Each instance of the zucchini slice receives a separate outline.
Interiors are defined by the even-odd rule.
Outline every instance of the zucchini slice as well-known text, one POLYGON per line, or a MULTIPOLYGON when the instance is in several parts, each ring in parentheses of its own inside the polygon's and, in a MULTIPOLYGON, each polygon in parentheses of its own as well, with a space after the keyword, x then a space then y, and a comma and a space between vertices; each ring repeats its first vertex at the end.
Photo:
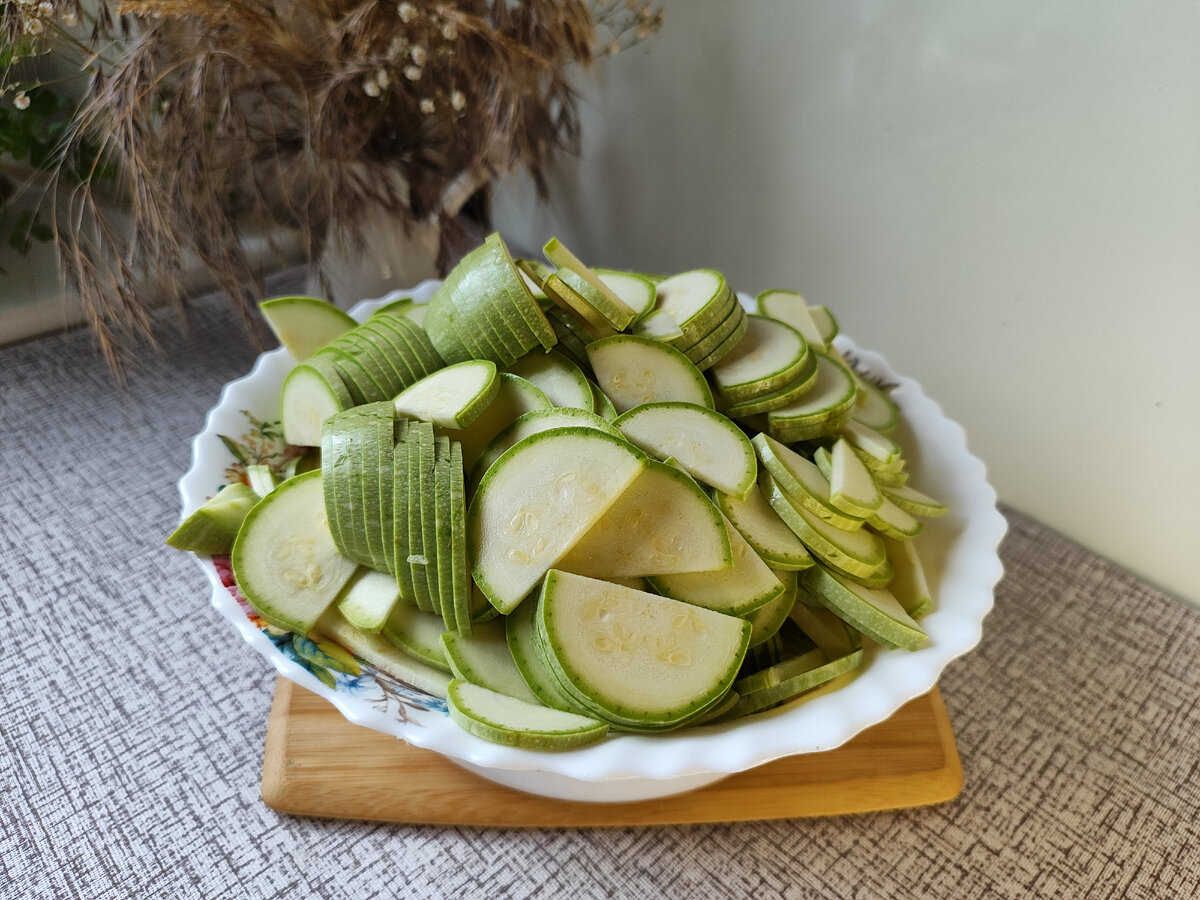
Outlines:
POLYGON ((306 636, 321 616, 333 603, 357 568, 357 564, 343 555, 334 542, 326 523, 324 487, 320 470, 314 470, 288 480, 258 502, 247 514, 232 548, 231 565, 242 593, 262 618, 274 625, 306 636))
POLYGON ((350 580, 337 600, 337 608, 344 618, 354 626, 364 631, 376 633, 380 632, 400 598, 399 588, 395 579, 391 574, 361 566, 350 580))
POLYGON ((588 345, 586 352, 597 383, 619 413, 624 413, 635 407, 654 402, 677 401, 712 408, 714 404, 711 390, 703 375, 684 354, 673 347, 651 338, 636 335, 622 334, 599 340, 588 345))
POLYGON ((731 403, 747 400, 776 390, 793 381, 802 374, 809 363, 810 350, 802 335, 789 325, 767 317, 752 315, 747 319, 747 331, 738 344, 708 371, 710 376, 725 399, 731 403))
POLYGON ((574 713, 550 708, 506 695, 466 681, 455 679, 448 686, 448 710, 451 718, 467 732, 496 743, 543 751, 564 750, 586 745, 603 738, 609 729, 606 723, 574 713))
POLYGON ((620 438, 621 433, 601 417, 583 409, 572 407, 553 407, 534 410, 521 414, 491 440, 475 464, 473 475, 476 481, 508 449, 527 437, 554 428, 574 426, 593 428, 620 438))
POLYGON ((796 571, 812 567, 814 561, 804 545, 768 503, 761 490, 756 484, 742 499, 716 491, 715 500, 719 509, 765 563, 775 569, 796 571))
POLYGON ((475 583, 498 611, 509 614, 545 575, 605 513, 645 467, 645 456, 626 442, 594 429, 571 427, 542 432, 525 439, 504 453, 483 477, 468 510, 468 528, 475 583))
POLYGON ((499 618, 485 623, 478 624, 470 635, 463 635, 451 630, 444 631, 441 636, 445 656, 455 677, 511 697, 536 704, 541 702, 529 688, 515 662, 508 646, 504 619, 499 618))
POLYGON ((536 642, 534 623, 540 599, 535 598, 521 604, 510 614, 504 617, 506 639, 512 658, 527 686, 543 705, 559 710, 572 711, 576 709, 576 704, 566 696, 556 676, 550 671, 536 642))
POLYGON ((654 308, 657 293, 654 283, 643 275, 627 271, 597 268, 592 268, 600 281, 622 300, 635 314, 635 323, 643 318, 654 308))
POLYGON ((436 697, 446 698, 451 677, 448 672, 422 662, 396 647, 383 636, 364 632, 348 623, 335 608, 327 611, 316 624, 315 631, 335 641, 363 661, 398 680, 436 697))
POLYGON ((718 702, 728 690, 744 659, 751 629, 749 622, 667 598, 552 569, 544 580, 536 622, 549 655, 547 661, 567 692, 597 717, 620 725, 639 726, 672 725, 718 702))
POLYGON ((647 460, 641 473, 566 556, 559 561, 557 568, 577 574, 604 579, 726 569, 733 565, 731 543, 719 511, 699 486, 686 474, 673 466, 654 460, 647 460))
POLYGON ((852 450, 850 444, 843 438, 838 438, 830 452, 830 502, 836 507, 851 516, 866 518, 877 512, 882 504, 882 496, 865 464, 852 450))
POLYGON ((259 302, 259 309, 268 325, 278 340, 298 362, 302 362, 327 343, 356 327, 357 323, 349 314, 324 299, 302 296, 285 296, 272 298, 259 302))
MULTIPOLYGON (((863 519, 848 514, 833 505, 830 496, 830 485, 820 466, 765 434, 760 433, 753 438, 752 443, 762 467, 785 495, 794 503, 802 505, 818 517, 843 530, 853 531, 862 527, 863 519)), ((769 489, 759 481, 764 496, 769 496, 769 489)))
POLYGON ((625 412, 613 423, 631 442, 661 460, 673 457, 683 469, 699 481, 739 498, 744 498, 753 486, 757 472, 756 455, 748 437, 731 421, 710 408, 690 403, 673 401, 648 403, 625 412))
POLYGON ((825 352, 829 346, 821 327, 817 324, 801 294, 793 290, 772 289, 759 293, 756 298, 756 307, 759 314, 776 319, 793 327, 818 351, 825 352))
POLYGON ((851 417, 857 397, 857 387, 848 367, 825 354, 817 354, 817 383, 796 402, 767 412, 768 427, 772 436, 785 443, 813 439, 837 433, 851 417))
POLYGON ((765 605, 784 592, 784 584, 756 553, 725 517, 720 516, 732 549, 732 565, 711 571, 699 571, 677 574, 651 576, 646 579, 658 593, 687 603, 732 616, 743 616, 765 605))
POLYGON ((777 578, 782 582, 784 588, 773 600, 742 616, 752 625, 749 647, 753 648, 765 642, 778 633, 783 625, 787 621, 798 597, 797 575, 795 571, 774 570, 777 578))
POLYGON ((933 609, 933 597, 921 560, 913 541, 896 540, 885 537, 884 543, 888 557, 893 565, 893 577, 887 587, 911 618, 917 619, 933 609))
POLYGON ((462 429, 448 429, 443 432, 461 444, 465 468, 472 468, 489 442, 503 429, 521 415, 534 410, 551 408, 553 404, 544 392, 527 380, 508 372, 500 372, 497 377, 499 384, 495 397, 483 412, 468 426, 462 429))
POLYGON ((495 362, 489 360, 469 360, 445 367, 425 377, 401 391, 393 400, 394 414, 420 419, 448 429, 462 429, 471 425, 495 398, 500 386, 495 362))
POLYGON ((772 479, 769 473, 763 472, 760 482, 771 506, 816 557, 858 577, 869 577, 886 564, 887 558, 881 539, 874 533, 864 529, 845 531, 818 517, 802 504, 794 504, 772 479))
POLYGON ((594 399, 588 379, 580 368, 555 349, 547 353, 531 352, 509 367, 508 371, 525 379, 543 391, 554 406, 583 409, 589 412, 594 412, 594 399))
POLYGON ((321 442, 321 429, 325 420, 339 412, 355 405, 355 401, 340 376, 332 368, 301 364, 291 370, 282 383, 280 395, 280 411, 281 425, 285 441, 296 446, 319 446, 321 442))
POLYGON ((209 555, 229 553, 244 519, 261 497, 246 484, 239 482, 223 486, 221 490, 184 519, 166 541, 168 545, 177 549, 209 555))
POLYGON ((444 646, 441 641, 441 636, 446 630, 444 619, 439 615, 421 610, 413 605, 401 603, 394 607, 382 629, 382 635, 397 648, 415 659, 446 673, 451 673, 450 664, 446 658, 444 646))
POLYGON ((892 594, 887 590, 867 587, 856 583, 822 566, 817 566, 804 574, 809 589, 829 608, 859 631, 885 646, 917 649, 926 643, 927 636, 918 623, 910 617, 892 594))

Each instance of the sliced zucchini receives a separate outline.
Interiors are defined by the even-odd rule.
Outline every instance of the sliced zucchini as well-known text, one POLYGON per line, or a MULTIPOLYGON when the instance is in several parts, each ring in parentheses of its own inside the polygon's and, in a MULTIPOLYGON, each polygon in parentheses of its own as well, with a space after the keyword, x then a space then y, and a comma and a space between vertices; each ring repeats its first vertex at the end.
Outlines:
POLYGON ((737 303, 722 274, 712 269, 698 269, 677 274, 658 282, 656 286, 657 295, 655 309, 665 311, 683 332, 682 342, 689 347, 706 336, 727 317, 732 306, 737 303))
POLYGON ((547 353, 531 352, 510 366, 508 371, 525 379, 543 391, 554 406, 579 408, 590 412, 594 412, 594 399, 589 381, 580 368, 559 352, 553 350, 547 353))
POLYGON ((182 521, 166 540, 168 545, 177 549, 208 555, 229 553, 244 519, 261 497, 246 484, 239 482, 225 486, 182 521))
POLYGON ((896 540, 885 537, 884 543, 888 557, 893 565, 893 576, 888 588, 910 617, 916 619, 932 610, 933 597, 922 563, 914 542, 906 540, 896 540))
POLYGON ((833 659, 848 655, 862 647, 862 635, 846 623, 843 619, 820 603, 806 588, 798 592, 798 597, 811 596, 816 606, 805 602, 796 602, 789 612, 789 619, 826 654, 826 658, 833 659))
POLYGON ((863 423, 852 419, 841 428, 840 436, 854 448, 864 454, 864 464, 870 465, 873 470, 895 471, 903 467, 903 461, 901 449, 895 441, 863 423))
POLYGON ((544 392, 528 381, 508 372, 500 372, 497 377, 499 384, 495 397, 483 412, 465 429, 445 430, 446 435, 462 444, 464 464, 468 469, 472 468, 487 445, 498 433, 521 415, 534 410, 551 408, 553 404, 544 392))
POLYGON ((442 633, 441 639, 446 658, 455 677, 511 697, 540 705, 540 700, 529 688, 514 661, 506 640, 506 626, 502 617, 488 622, 478 624, 469 636, 448 630, 442 633))
POLYGON ((578 702, 604 720, 630 726, 675 724, 719 701, 728 690, 744 658, 751 628, 748 622, 666 598, 551 569, 544 580, 536 623, 550 657, 547 661, 567 692, 578 702))
POLYGON ((912 619, 889 591, 859 585, 822 566, 817 566, 803 574, 809 588, 828 607, 859 631, 885 646, 917 649, 926 643, 927 636, 918 623, 912 619))
POLYGON ((654 283, 643 275, 627 271, 598 268, 593 268, 595 275, 635 313, 635 322, 643 318, 654 308, 657 293, 654 283))
POLYGON ((511 612, 541 579, 605 513, 644 468, 645 456, 627 443, 595 429, 571 427, 538 433, 511 447, 485 474, 467 512, 474 581, 496 609, 505 614, 511 612))
POLYGON ((830 346, 840 330, 838 322, 833 313, 826 307, 822 305, 807 306, 809 315, 826 346, 830 346))
POLYGON ((576 709, 577 705, 564 692, 556 677, 548 668, 543 655, 537 648, 535 643, 534 622, 540 600, 533 598, 528 602, 520 604, 511 614, 503 617, 508 647, 514 662, 529 689, 543 705, 556 709, 568 711, 576 709))
POLYGON ((779 632, 796 602, 798 594, 797 585, 797 575, 796 571, 772 570, 785 588, 778 595, 767 603, 743 615, 751 624, 752 628, 749 647, 753 648, 763 643, 779 632))
POLYGON ((655 460, 646 460, 644 469, 630 485, 557 565, 561 570, 602 579, 715 570, 732 566, 733 558, 730 540, 718 509, 698 485, 688 475, 672 466, 655 460))
POLYGON ((717 491, 714 499, 723 514, 768 566, 778 570, 801 570, 812 566, 814 561, 802 542, 771 507, 756 484, 742 499, 717 491))
POLYGON ((339 375, 331 368, 301 364, 292 368, 282 383, 280 398, 280 417, 284 440, 295 446, 319 446, 321 441, 321 428, 326 418, 355 405, 355 401, 339 375))
POLYGON ((752 315, 747 318, 747 332, 734 348, 709 370, 709 374, 726 401, 733 403, 748 400, 779 389, 798 378, 810 363, 810 353, 807 342, 793 327, 774 319, 752 315))
POLYGON ((337 642, 367 664, 406 684, 433 696, 445 698, 451 678, 448 672, 426 664, 397 648, 383 636, 361 631, 350 624, 337 612, 336 608, 331 608, 317 623, 314 631, 337 642))
POLYGON ((652 575, 646 578, 655 591, 665 596, 731 616, 743 616, 767 604, 784 591, 784 584, 722 514, 721 518, 732 550, 732 564, 720 569, 663 575, 652 575))
POLYGON ((734 418, 744 419, 794 404, 816 384, 818 373, 816 363, 817 354, 810 352, 807 357, 809 363, 797 378, 776 390, 738 403, 726 403, 722 410, 734 418))
POLYGON ((448 465, 450 484, 449 504, 450 542, 449 555, 452 569, 450 586, 456 631, 462 634, 472 634, 475 612, 472 602, 473 583, 470 576, 469 553, 467 543, 466 508, 466 487, 461 444, 455 441, 450 441, 450 460, 448 465))
POLYGON ((617 437, 621 436, 619 430, 594 413, 576 407, 550 407, 521 414, 491 440, 480 456, 473 471, 476 482, 505 451, 520 441, 534 434, 554 428, 574 426, 594 428, 617 437))
POLYGON ((917 536, 923 529, 923 523, 883 495, 879 509, 869 516, 867 524, 877 532, 897 540, 907 541, 917 536))
POLYGON ((899 408, 883 389, 856 371, 851 370, 858 389, 858 397, 851 419, 867 426, 882 434, 889 434, 899 425, 899 408))
POLYGON ((808 548, 813 555, 859 577, 868 577, 885 565, 887 558, 880 538, 869 530, 846 531, 830 524, 814 514, 802 504, 794 504, 778 487, 768 472, 763 472, 760 481, 769 503, 808 548))
POLYGON ((425 377, 401 391, 392 401, 395 414, 420 419, 448 429, 465 429, 477 419, 496 397, 500 384, 495 363, 490 360, 470 360, 448 366, 425 377))
POLYGON ((324 345, 354 328, 358 324, 349 314, 324 299, 302 296, 285 296, 272 298, 259 302, 259 309, 268 325, 278 340, 298 362, 303 362, 324 345))
POLYGON ((830 501, 835 507, 851 516, 866 518, 878 511, 883 499, 875 482, 862 460, 853 452, 849 443, 843 438, 838 438, 830 452, 830 501))
POLYGON ((818 652, 779 663, 780 669, 769 678, 772 683, 752 692, 739 692, 739 702, 727 713, 727 718, 734 719, 778 706, 813 690, 859 668, 862 664, 863 650, 856 650, 849 655, 824 662, 819 661, 818 652))
POLYGON ((571 274, 580 285, 590 289, 585 295, 588 300, 599 307, 616 330, 624 330, 639 313, 589 267, 584 264, 557 238, 552 238, 544 245, 543 253, 559 270, 560 275, 571 274))
POLYGON ((396 580, 391 574, 361 566, 347 584, 337 600, 337 608, 344 618, 354 626, 364 631, 376 633, 381 631, 393 608, 400 601, 400 593, 396 580))
POLYGON ((825 352, 829 346, 820 327, 814 319, 801 293, 793 290, 771 289, 758 294, 756 298, 756 307, 759 314, 773 318, 785 323, 796 329, 810 345, 819 351, 825 352))
POLYGON ((900 486, 883 486, 881 489, 886 498, 893 502, 902 509, 914 515, 930 518, 943 517, 948 511, 948 507, 944 504, 913 488, 906 485, 900 486))
POLYGON ((412 605, 401 603, 394 607, 382 629, 383 636, 394 646, 413 658, 448 674, 451 670, 440 636, 447 630, 442 615, 420 610, 412 605))
POLYGON ((603 738, 609 729, 606 723, 580 715, 513 698, 457 678, 448 685, 449 715, 465 731, 492 742, 540 751, 564 750, 583 746, 603 738))
POLYGON ((757 468, 754 449, 746 435, 731 421, 710 408, 683 402, 655 402, 642 405, 623 413, 614 423, 628 440, 659 459, 674 458, 682 468, 699 481, 738 498, 744 498, 754 484, 757 468))
POLYGON ((663 309, 653 309, 641 319, 633 324, 632 333, 664 342, 672 343, 683 338, 684 333, 672 316, 663 309))
POLYGON ((702 370, 709 368, 734 349, 744 336, 748 327, 748 317, 741 305, 734 298, 730 304, 725 318, 709 332, 694 342, 689 342, 686 337, 672 343, 702 370))
POLYGON ((680 351, 657 340, 636 335, 620 334, 588 344, 586 352, 598 386, 610 399, 619 414, 646 403, 670 401, 680 401, 710 408, 714 406, 711 390, 703 375, 680 351))
POLYGON ((594 338, 601 338, 610 336, 618 331, 592 303, 582 295, 557 272, 548 276, 543 283, 543 291, 552 303, 569 316, 575 317, 582 324, 582 328, 594 338))
POLYGON ((768 428, 772 436, 785 443, 812 439, 837 433, 846 423, 852 414, 857 395, 857 388, 849 368, 827 355, 817 354, 817 383, 796 402, 767 413, 768 428))
POLYGON ((326 521, 324 487, 320 471, 313 471, 291 478, 256 504, 247 514, 232 548, 231 565, 241 592, 262 618, 272 624, 306 636, 321 615, 329 608, 357 568, 356 563, 343 555, 334 543, 326 521))
MULTIPOLYGON (((759 433, 751 441, 761 465, 790 500, 805 507, 820 518, 841 529, 851 531, 862 527, 864 520, 856 516, 852 516, 832 505, 829 481, 820 466, 767 435, 759 433)), ((764 496, 768 496, 768 490, 760 483, 764 496)))

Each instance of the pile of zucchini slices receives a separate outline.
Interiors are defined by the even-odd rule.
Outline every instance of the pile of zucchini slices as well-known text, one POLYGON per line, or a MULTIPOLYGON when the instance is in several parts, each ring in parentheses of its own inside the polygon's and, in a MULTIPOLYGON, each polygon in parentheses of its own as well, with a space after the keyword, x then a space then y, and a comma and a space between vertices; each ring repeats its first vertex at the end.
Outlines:
POLYGON ((904 452, 893 438, 901 413, 886 391, 858 374, 835 349, 836 318, 791 290, 765 291, 750 314, 719 272, 704 268, 663 277, 586 266, 557 239, 545 245, 544 260, 516 259, 495 233, 460 262, 425 305, 397 299, 358 322, 324 300, 297 296, 264 301, 262 313, 296 362, 280 389, 280 422, 286 442, 302 449, 285 472, 255 465, 184 521, 167 543, 204 554, 229 554, 240 591, 267 624, 341 645, 369 665, 446 700, 455 723, 486 740, 545 750, 578 747, 616 731, 651 733, 739 719, 851 678, 870 645, 916 649, 928 640, 918 620, 933 604, 916 547, 923 519, 943 515, 947 507, 909 485, 904 452))

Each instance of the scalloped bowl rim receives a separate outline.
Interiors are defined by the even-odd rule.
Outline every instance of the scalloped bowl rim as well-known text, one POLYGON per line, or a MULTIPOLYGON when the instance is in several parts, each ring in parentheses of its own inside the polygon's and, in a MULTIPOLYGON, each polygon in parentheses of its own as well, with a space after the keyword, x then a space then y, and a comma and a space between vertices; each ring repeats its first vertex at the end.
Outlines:
MULTIPOLYGON (((921 620, 930 642, 918 651, 874 649, 856 677, 797 703, 723 725, 696 727, 658 736, 614 734, 596 744, 564 752, 540 752, 490 743, 461 730, 441 709, 420 711, 402 720, 374 708, 359 698, 330 688, 285 654, 249 618, 224 585, 210 557, 195 556, 212 587, 212 603, 250 645, 272 663, 280 675, 327 699, 350 721, 437 752, 476 769, 551 774, 582 782, 634 779, 664 780, 744 771, 786 756, 832 750, 935 687, 945 666, 979 644, 983 621, 994 604, 994 588, 1004 574, 997 550, 1007 528, 982 462, 967 449, 965 432, 912 379, 897 374, 880 354, 857 347, 847 336, 839 335, 836 346, 856 357, 861 368, 896 385, 890 392, 913 430, 902 442, 915 485, 951 505, 950 515, 926 522, 926 533, 943 532, 944 554, 940 570, 932 573, 936 608, 921 620), (920 458, 913 466, 914 437, 920 458)), ((261 354, 248 374, 226 384, 192 443, 192 465, 178 483, 184 516, 200 505, 218 483, 230 457, 216 436, 225 433, 241 410, 254 407, 253 393, 274 385, 273 396, 294 359, 280 348, 261 354)), ((349 311, 357 319, 399 296, 426 302, 440 282, 430 279, 412 289, 361 302, 349 311)))

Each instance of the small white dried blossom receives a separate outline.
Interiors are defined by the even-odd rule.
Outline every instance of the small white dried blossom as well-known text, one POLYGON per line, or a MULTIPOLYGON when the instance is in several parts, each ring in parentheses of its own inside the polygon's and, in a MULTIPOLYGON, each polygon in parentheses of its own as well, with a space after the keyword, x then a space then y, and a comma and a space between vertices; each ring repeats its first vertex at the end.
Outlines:
POLYGON ((54 4, 48 0, 43 0, 38 5, 38 13, 44 16, 52 16, 54 13, 54 4))
POLYGON ((25 21, 25 30, 28 34, 35 35, 40 35, 43 31, 44 27, 43 23, 40 19, 32 18, 25 21))
POLYGON ((379 97, 381 94, 381 90, 380 86, 374 77, 369 77, 363 80, 363 92, 370 97, 379 97))
POLYGON ((434 113, 436 108, 434 101, 429 98, 420 99, 419 108, 422 113, 428 115, 434 113))
POLYGON ((414 82, 420 80, 423 74, 423 70, 420 66, 414 65, 408 65, 403 71, 404 76, 409 80, 414 82))
POLYGON ((418 45, 414 45, 411 49, 410 54, 412 61, 418 66, 423 66, 427 60, 427 52, 424 46, 418 45))
POLYGON ((441 30, 443 38, 448 41, 454 41, 458 36, 458 25, 453 21, 447 21, 442 26, 441 30))
POLYGON ((418 11, 412 3, 408 2, 401 2, 398 7, 398 13, 402 22, 406 24, 410 23, 417 15, 418 11))
POLYGON ((460 111, 466 106, 466 98, 464 93, 460 90, 454 90, 451 94, 449 99, 452 108, 456 111, 460 111))
POLYGON ((71 27, 78 25, 80 20, 77 12, 73 9, 69 9, 62 14, 62 21, 66 26, 71 27))
POLYGON ((30 104, 30 100, 26 93, 23 91, 16 95, 13 102, 15 106, 18 110, 24 110, 28 108, 30 104))
POLYGON ((379 67, 376 72, 374 78, 375 81, 381 89, 387 89, 390 84, 390 76, 387 70, 383 67, 379 67))

